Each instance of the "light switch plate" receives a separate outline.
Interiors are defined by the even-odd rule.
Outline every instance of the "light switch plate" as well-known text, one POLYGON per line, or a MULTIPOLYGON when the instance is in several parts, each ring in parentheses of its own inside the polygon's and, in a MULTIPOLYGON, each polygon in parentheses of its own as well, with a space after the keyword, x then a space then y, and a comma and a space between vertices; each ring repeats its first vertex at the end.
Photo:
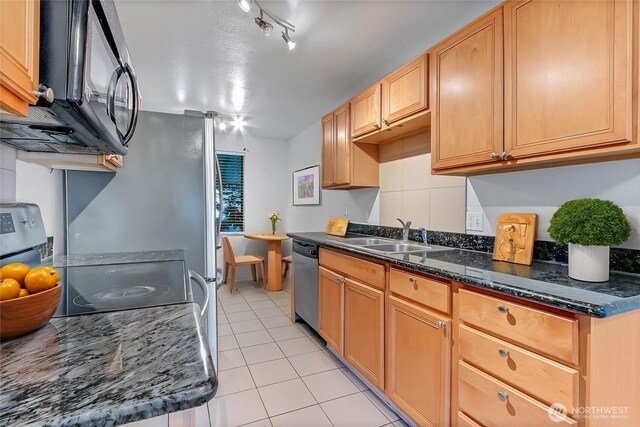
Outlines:
POLYGON ((483 231, 483 212, 467 212, 466 217, 466 231, 483 231))

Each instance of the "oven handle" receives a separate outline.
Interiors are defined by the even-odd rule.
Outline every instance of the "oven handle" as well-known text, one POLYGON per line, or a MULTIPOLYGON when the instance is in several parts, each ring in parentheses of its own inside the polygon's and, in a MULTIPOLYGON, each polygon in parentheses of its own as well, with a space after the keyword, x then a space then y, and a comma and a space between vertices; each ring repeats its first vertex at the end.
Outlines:
POLYGON ((207 312, 210 298, 209 291, 206 283, 204 279, 197 273, 189 269, 189 278, 197 284, 199 285, 203 292, 205 297, 205 301, 203 306, 201 310, 201 316, 204 317, 207 312))

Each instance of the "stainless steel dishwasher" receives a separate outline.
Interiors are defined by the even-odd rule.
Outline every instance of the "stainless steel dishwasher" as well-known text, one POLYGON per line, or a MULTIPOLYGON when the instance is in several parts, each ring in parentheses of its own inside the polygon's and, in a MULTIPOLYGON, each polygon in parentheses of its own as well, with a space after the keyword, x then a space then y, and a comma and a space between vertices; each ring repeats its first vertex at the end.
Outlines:
POLYGON ((293 264, 295 287, 295 312, 301 318, 317 332, 318 326, 318 247, 316 244, 303 242, 294 240, 292 248, 293 254, 293 264))

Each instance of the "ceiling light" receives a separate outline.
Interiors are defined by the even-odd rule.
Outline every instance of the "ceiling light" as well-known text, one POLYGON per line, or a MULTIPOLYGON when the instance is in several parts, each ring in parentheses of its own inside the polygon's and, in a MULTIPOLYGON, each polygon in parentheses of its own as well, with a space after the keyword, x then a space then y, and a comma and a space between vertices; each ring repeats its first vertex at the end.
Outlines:
POLYGON ((226 128, 226 124, 225 122, 221 120, 218 126, 218 128, 222 131, 224 131, 226 128))
POLYGON ((251 8, 251 0, 237 0, 237 2, 240 8, 245 12, 250 12, 251 8))
POLYGON ((288 34, 288 30, 286 27, 284 32, 282 32, 282 36, 284 40, 287 44, 290 52, 292 50, 296 47, 296 43, 291 40, 288 34))
POLYGON ((241 129, 244 125, 244 121, 240 116, 236 116, 233 120, 233 124, 234 128, 241 129))
POLYGON ((265 36, 269 36, 273 29, 273 25, 263 19, 263 13, 261 9, 260 17, 255 17, 255 22, 262 31, 265 36))
POLYGON ((237 0, 238 4, 243 11, 248 12, 254 4, 259 9, 260 13, 259 17, 254 18, 255 23, 261 30, 265 36, 269 36, 273 30, 273 25, 264 19, 264 14, 265 15, 276 24, 283 28, 282 36, 288 46, 289 50, 293 50, 297 44, 291 40, 288 34, 289 29, 290 30, 295 33, 295 26, 281 18, 278 17, 263 7, 258 0, 237 0))

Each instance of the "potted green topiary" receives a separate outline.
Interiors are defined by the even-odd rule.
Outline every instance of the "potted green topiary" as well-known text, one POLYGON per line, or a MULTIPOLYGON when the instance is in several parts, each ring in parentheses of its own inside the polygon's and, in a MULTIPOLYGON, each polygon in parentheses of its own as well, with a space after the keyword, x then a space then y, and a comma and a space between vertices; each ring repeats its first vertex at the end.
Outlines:
POLYGON ((548 230, 551 237, 557 242, 563 244, 568 244, 569 254, 569 276, 578 280, 593 282, 603 282, 609 280, 609 268, 610 246, 622 244, 629 238, 631 231, 630 225, 621 208, 611 201, 587 198, 569 201, 563 204, 553 215, 548 230))

